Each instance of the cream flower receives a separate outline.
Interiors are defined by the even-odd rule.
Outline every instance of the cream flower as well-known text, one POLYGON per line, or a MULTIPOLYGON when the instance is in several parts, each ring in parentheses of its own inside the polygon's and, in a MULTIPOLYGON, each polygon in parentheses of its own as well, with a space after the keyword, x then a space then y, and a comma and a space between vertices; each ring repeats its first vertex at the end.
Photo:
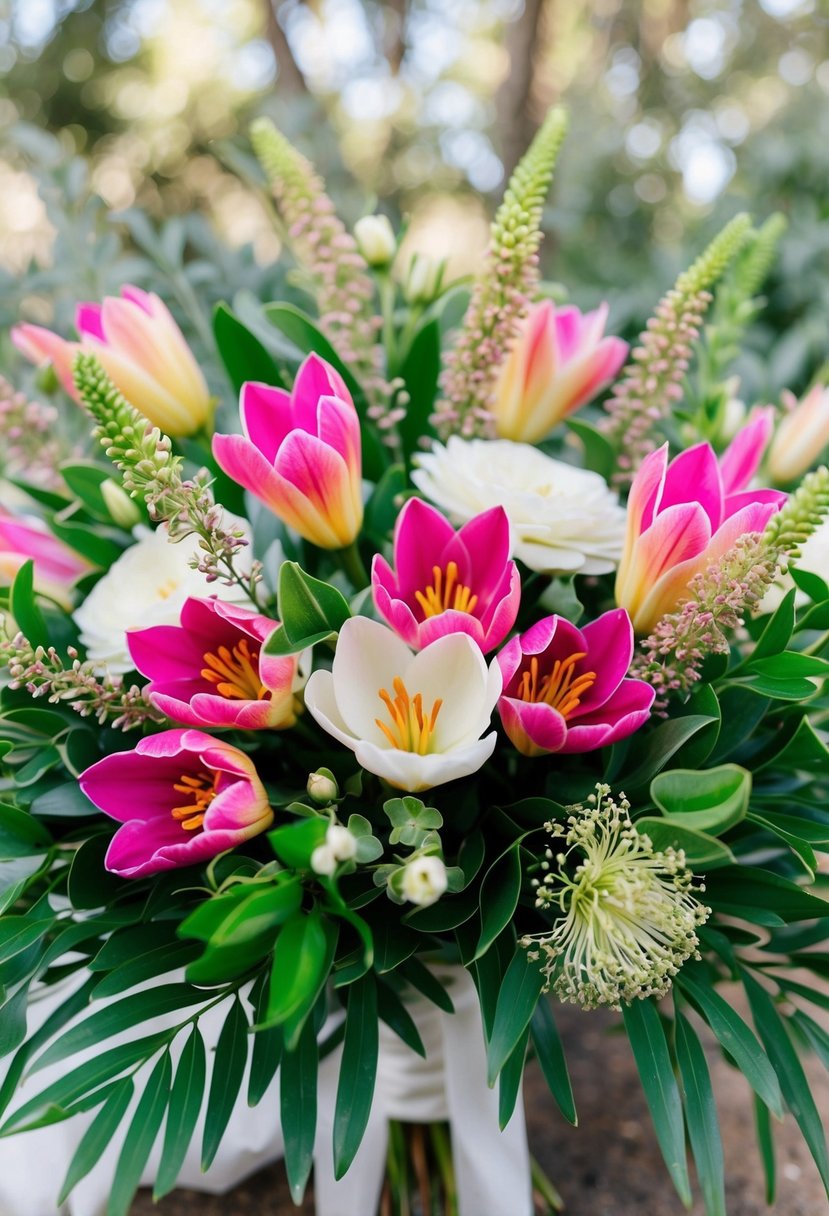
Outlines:
POLYGON ((388 627, 363 616, 347 620, 339 634, 332 670, 317 670, 310 678, 305 691, 305 704, 318 724, 352 750, 361 766, 400 789, 415 793, 476 772, 491 755, 495 745, 495 731, 481 738, 488 725, 502 686, 500 669, 494 661, 488 668, 479 648, 465 633, 447 634, 416 655, 388 627))
POLYGON ((463 522, 496 505, 504 507, 513 533, 513 554, 530 568, 547 573, 603 574, 613 570, 621 557, 625 525, 625 512, 601 475, 552 459, 531 445, 502 440, 466 440, 453 435, 445 446, 435 442, 432 451, 415 457, 419 466, 411 478, 424 495, 463 522))
POLYGON ((401 892, 405 899, 421 907, 425 907, 437 902, 447 889, 448 878, 444 862, 438 856, 428 855, 411 860, 404 868, 401 883, 401 892))
MULTIPOLYGON (((193 537, 174 543, 168 539, 166 524, 154 530, 142 527, 136 529, 137 542, 125 551, 99 581, 73 616, 88 658, 115 675, 130 671, 134 666, 127 647, 126 634, 129 630, 157 625, 178 625, 181 608, 188 597, 214 595, 225 600, 247 603, 247 598, 237 586, 227 587, 222 581, 208 582, 206 576, 188 565, 196 547, 193 537)), ((236 562, 241 573, 249 571, 252 558, 249 547, 244 547, 236 562)), ((251 535, 247 522, 226 512, 224 520, 251 535)))

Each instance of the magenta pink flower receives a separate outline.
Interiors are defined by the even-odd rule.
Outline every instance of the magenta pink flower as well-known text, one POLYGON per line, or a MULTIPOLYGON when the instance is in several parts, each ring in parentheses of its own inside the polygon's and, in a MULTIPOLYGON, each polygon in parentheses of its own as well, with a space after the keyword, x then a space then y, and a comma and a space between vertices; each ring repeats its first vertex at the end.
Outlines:
POLYGON ((359 533, 363 516, 361 489, 361 443, 358 417, 349 392, 337 371, 315 354, 310 354, 299 369, 292 393, 253 381, 242 386, 240 409, 244 435, 214 435, 213 454, 225 473, 264 502, 282 520, 310 542, 324 549, 348 547, 359 533))
POLYGON ((247 729, 279 729, 292 726, 296 719, 295 695, 301 686, 297 656, 279 657, 265 655, 263 645, 280 623, 238 605, 213 598, 190 598, 182 606, 179 625, 162 625, 127 632, 127 644, 136 669, 150 680, 149 691, 153 704, 171 719, 191 726, 247 729))
POLYGON ((447 633, 464 632, 476 642, 485 654, 501 643, 515 622, 520 600, 520 578, 516 565, 510 559, 509 522, 500 505, 473 517, 457 532, 440 512, 416 497, 407 502, 397 519, 394 540, 394 571, 380 555, 375 556, 372 567, 372 587, 376 608, 395 632, 412 648, 421 649, 447 633))
POLYGON ((66 607, 71 601, 69 592, 74 583, 83 575, 91 570, 90 564, 51 534, 38 519, 23 520, 0 508, 0 582, 10 584, 20 568, 28 560, 33 558, 35 587, 66 607))
POLYGON ((22 354, 36 364, 51 362, 64 387, 75 399, 79 398, 72 378, 72 361, 79 348, 95 354, 122 395, 152 423, 174 437, 193 434, 207 423, 211 413, 211 399, 206 381, 176 322, 159 296, 132 286, 124 286, 121 297, 106 297, 102 304, 84 303, 78 306, 75 323, 81 342, 68 342, 45 328, 24 323, 13 328, 11 338, 22 354))
POLYGON ((99 809, 122 824, 110 844, 105 861, 106 868, 124 878, 138 878, 169 869, 202 863, 268 829, 274 816, 264 788, 249 757, 241 751, 198 730, 175 729, 142 739, 133 751, 111 754, 87 769, 78 779, 85 794, 99 809))
POLYGON ((541 440, 560 422, 590 400, 615 377, 627 356, 628 344, 618 337, 603 335, 609 307, 605 302, 595 311, 583 313, 575 306, 556 307, 552 301, 546 299, 531 309, 516 340, 512 345, 499 377, 493 406, 498 436, 520 442, 535 443, 541 440))
POLYGON ((558 615, 542 619, 521 635, 512 639, 496 657, 501 669, 504 688, 498 707, 504 729, 515 747, 527 757, 551 753, 578 753, 592 751, 626 737, 641 727, 649 716, 655 693, 649 683, 626 677, 633 653, 633 629, 626 611, 616 608, 580 629, 558 615))
POLYGON ((691 579, 723 556, 743 534, 761 532, 785 499, 785 494, 770 489, 744 490, 758 465, 768 438, 767 418, 761 413, 735 439, 719 461, 708 443, 697 444, 668 463, 667 445, 645 457, 632 485, 628 503, 626 543, 616 580, 616 603, 628 610, 637 632, 649 633, 661 617, 685 601, 691 579))

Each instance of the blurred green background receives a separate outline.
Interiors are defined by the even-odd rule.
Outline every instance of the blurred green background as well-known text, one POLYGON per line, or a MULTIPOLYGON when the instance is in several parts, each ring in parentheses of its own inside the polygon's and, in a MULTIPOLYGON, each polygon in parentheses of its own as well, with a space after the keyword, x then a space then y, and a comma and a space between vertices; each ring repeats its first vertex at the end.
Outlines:
MULTIPOLYGON (((251 117, 267 112, 317 165, 348 222, 376 206, 408 224, 408 246, 449 257, 452 276, 474 269, 486 237, 486 221, 510 171, 551 101, 565 100, 573 118, 547 212, 543 270, 582 305, 609 298, 615 331, 632 336, 679 269, 733 213, 748 208, 758 221, 781 209, 790 223, 767 293, 769 302, 740 365, 746 399, 773 398, 785 385, 800 392, 829 357, 829 11, 824 0, 398 0, 0 0, 0 324, 5 330, 19 315, 70 332, 74 302, 116 290, 124 280, 151 284, 170 299, 209 362, 211 304, 252 292, 261 298, 290 293, 280 246, 244 135, 251 117)), ((0 338, 0 360, 11 364, 10 348, 0 338)))

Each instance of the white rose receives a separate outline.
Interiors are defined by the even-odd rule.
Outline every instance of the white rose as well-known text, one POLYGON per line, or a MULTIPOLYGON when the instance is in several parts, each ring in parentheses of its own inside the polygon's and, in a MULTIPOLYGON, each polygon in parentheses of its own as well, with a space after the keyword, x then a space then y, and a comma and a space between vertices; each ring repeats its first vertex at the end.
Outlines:
POLYGON ((430 452, 415 456, 418 467, 411 478, 424 495, 462 523, 498 504, 504 508, 512 529, 515 556, 532 569, 546 573, 605 574, 615 569, 622 552, 627 517, 615 494, 600 475, 551 458, 531 445, 504 440, 465 439, 453 435, 445 446, 436 442, 430 452))
MULTIPOLYGON (((209 583, 205 575, 188 565, 196 549, 196 538, 188 537, 176 543, 169 541, 166 524, 154 530, 142 526, 134 530, 138 540, 122 554, 100 580, 73 615, 89 659, 116 675, 133 669, 126 642, 127 630, 165 624, 178 624, 181 607, 189 596, 212 596, 244 604, 250 602, 238 586, 227 587, 221 580, 209 583)), ((237 567, 240 572, 249 572, 252 560, 250 546, 237 550, 237 567)), ((225 512, 225 522, 244 530, 246 538, 250 540, 250 528, 246 521, 225 512)))
POLYGON ((425 856, 415 859, 406 865, 403 872, 401 884, 401 892, 408 901, 422 907, 435 903, 446 891, 448 883, 445 865, 441 859, 436 856, 425 856))

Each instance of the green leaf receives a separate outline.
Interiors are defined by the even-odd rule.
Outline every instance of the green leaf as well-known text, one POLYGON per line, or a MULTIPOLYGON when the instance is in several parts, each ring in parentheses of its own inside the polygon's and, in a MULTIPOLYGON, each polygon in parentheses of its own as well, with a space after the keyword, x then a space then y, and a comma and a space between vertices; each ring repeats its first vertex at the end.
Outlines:
POLYGON ((350 986, 346 1016, 344 1044, 340 1067, 333 1131, 334 1171, 337 1180, 343 1177, 357 1153, 369 1119, 374 1091, 378 1056, 377 983, 370 973, 350 986))
POLYGON ((290 1050, 298 1038, 302 1020, 311 1010, 329 975, 338 936, 336 926, 315 907, 308 913, 298 912, 286 922, 280 933, 275 946, 269 986, 269 994, 265 1026, 284 1024, 295 1015, 301 1015, 298 1025, 286 1032, 286 1045, 290 1050))
MULTIPOLYGON (((310 870, 310 858, 314 850, 324 842, 329 823, 328 816, 312 815, 308 818, 287 824, 268 833, 268 839, 275 853, 282 863, 290 869, 310 870)), ((298 888, 301 896, 301 887, 298 888)))
POLYGON ((426 1050, 416 1025, 404 1004, 389 986, 381 981, 378 985, 377 995, 378 1005, 378 1015, 402 1041, 425 1060, 426 1050))
POLYGON ((134 1091, 132 1078, 126 1078, 114 1086, 102 1107, 83 1135, 74 1153, 57 1199, 58 1208, 62 1205, 72 1190, 89 1172, 99 1160, 110 1144, 129 1107, 134 1091))
POLYGON ((194 1024, 181 1052, 171 1090, 162 1153, 153 1188, 153 1197, 156 1202, 174 1188, 197 1123, 204 1095, 206 1071, 206 1056, 204 1043, 198 1025, 194 1024))
POLYGON ((580 419, 567 418, 567 427, 582 443, 584 450, 584 464, 587 469, 598 473, 608 481, 617 468, 617 459, 615 449, 608 439, 592 425, 580 419))
POLYGON ((318 1046, 314 1024, 309 1020, 305 1024, 294 1049, 286 1052, 282 1060, 280 1092, 281 1119, 285 1151, 285 1164, 293 1200, 298 1206, 301 1202, 312 1166, 317 1114, 318 1046))
POLYGON ((726 1216, 722 1143, 714 1098, 705 1054, 697 1036, 687 1018, 677 1011, 676 1022, 676 1045, 689 1137, 706 1208, 706 1216, 726 1216))
POLYGON ((523 877, 519 854, 520 841, 523 837, 516 841, 494 861, 485 874, 481 884, 479 899, 481 930, 474 958, 482 956, 512 919, 518 904, 523 877))
POLYGON ((499 1127, 503 1131, 509 1122, 514 1111, 520 1088, 530 1030, 526 1028, 500 1072, 499 1079, 499 1127))
POLYGON ((31 814, 5 803, 0 803, 0 861, 44 851, 51 842, 50 832, 31 814))
POLYGON ((717 718, 703 714, 693 714, 668 720, 657 726, 644 740, 641 746, 634 749, 634 754, 638 761, 634 770, 623 775, 620 780, 628 794, 650 782, 680 748, 697 733, 710 724, 717 722, 717 718))
POLYGON ((284 387, 284 380, 274 360, 262 344, 236 316, 225 303, 218 303, 213 314, 213 330, 219 352, 235 392, 238 394, 246 381, 256 381, 275 386, 284 387))
POLYGON ((801 1063, 790 1038, 784 1022, 779 1015, 769 994, 744 968, 742 977, 757 1030, 777 1074, 785 1101, 797 1121, 826 1188, 829 1194, 829 1159, 822 1122, 801 1063))
POLYGON ((406 457, 411 456, 419 447, 422 439, 434 434, 430 420, 434 407, 437 393, 441 359, 441 335, 439 322, 433 319, 419 329, 398 372, 405 382, 410 398, 404 417, 399 424, 398 430, 406 457))
POLYGON ((16 1050, 25 1039, 27 1029, 28 995, 28 987, 25 983, 5 1004, 0 1011, 0 1059, 16 1050))
POLYGON ((240 1090, 248 1058, 248 1022, 241 1002, 236 996, 232 1003, 219 1035, 213 1062, 211 1081, 205 1120, 201 1159, 202 1170, 207 1170, 215 1157, 228 1124, 240 1090))
POLYGON ((765 1182, 765 1196, 766 1202, 770 1207, 774 1203, 776 1188, 776 1172, 773 1134, 769 1110, 755 1094, 754 1099, 754 1109, 756 1136, 764 1172, 765 1182))
MULTIPOLYGON (((351 614, 347 601, 336 588, 305 573, 296 562, 284 561, 280 567, 278 585, 278 615, 287 636, 293 643, 309 644, 307 639, 318 636, 322 633, 328 636, 336 634, 351 614)), ((266 642, 265 653, 269 653, 266 642)))
POLYGON ((48 646, 49 640, 46 622, 35 598, 34 581, 34 560, 26 560, 16 573, 11 587, 9 605, 10 612, 18 628, 35 648, 40 645, 48 646))
POLYGON ((178 929, 181 934, 208 941, 203 954, 187 967, 187 980, 196 983, 216 983, 235 978, 245 972, 259 960, 269 954, 281 925, 298 910, 301 900, 301 886, 298 878, 275 884, 241 883, 224 894, 208 900, 193 912, 178 929))
POLYGON ((331 630, 325 629, 294 642, 290 639, 284 627, 280 626, 269 635, 264 647, 264 653, 271 657, 283 657, 293 655, 333 638, 331 630))
POLYGON ((418 958, 413 956, 407 959, 398 966, 397 974, 415 988, 430 1001, 446 1012, 453 1013, 454 1007, 451 997, 444 986, 418 958))
POLYGON ((751 792, 751 773, 735 764, 727 764, 705 770, 675 769, 662 773, 655 777, 650 786, 651 797, 662 812, 684 826, 701 832, 717 835, 734 826, 744 818, 747 811, 751 792))
POLYGON ((692 999, 721 1045, 734 1061, 764 1104, 780 1119, 783 1115, 782 1095, 777 1077, 765 1053, 748 1026, 723 997, 700 977, 699 983, 692 977, 691 968, 684 968, 676 981, 684 993, 692 999))
POLYGON ((105 907, 109 901, 124 892, 124 879, 106 870, 104 862, 111 840, 111 835, 101 833, 90 837, 82 843, 72 858, 68 881, 68 895, 75 909, 93 909, 105 907))
POLYGON ((27 949, 33 944, 41 940, 55 924, 55 917, 51 916, 45 919, 33 919, 29 916, 17 915, 0 917, 0 963, 6 962, 27 949))
POLYGON ((31 814, 47 818, 84 818, 99 814, 96 807, 89 800, 76 782, 72 781, 57 786, 36 797, 31 805, 31 814))
MULTIPOLYGON (((257 1106, 266 1093, 278 1070, 282 1056, 284 1041, 282 1027, 275 1026, 268 1029, 255 1031, 253 1035, 253 1051, 249 1079, 247 1100, 250 1107, 257 1106)), ((267 975, 262 975, 255 986, 253 992, 256 996, 254 1011, 254 1025, 264 1020, 267 1006, 268 992, 267 975)))
POLYGON ((92 1048, 98 1043, 113 1035, 140 1025, 143 1021, 195 1004, 205 1002, 206 994, 184 983, 170 983, 131 993, 120 1000, 104 1006, 71 1028, 38 1057, 30 1070, 34 1072, 58 1062, 78 1052, 92 1048))
POLYGON ((563 1048, 550 1003, 547 999, 542 998, 536 1005, 531 1022, 531 1037, 540 1067, 552 1095, 565 1119, 575 1126, 578 1122, 573 1093, 563 1048))
POLYGON ((781 917, 787 922, 829 916, 829 902, 809 893, 791 881, 772 872, 753 867, 738 866, 723 868, 712 874, 706 882, 705 901, 720 911, 743 916, 746 909, 754 908, 781 917))
POLYGON ((752 658, 747 670, 770 678, 783 680, 795 677, 807 678, 811 677, 824 678, 829 674, 829 661, 816 656, 794 651, 790 651, 760 659, 752 658))
POLYGON ((692 1199, 687 1166, 681 1098, 674 1074, 667 1042, 658 1010, 651 999, 637 1000, 622 1008, 625 1027, 630 1041, 662 1154, 677 1191, 684 1204, 690 1207, 692 1199))
MULTIPOLYGON (((801 771, 811 774, 825 776, 829 775, 829 749, 808 718, 803 716, 794 734, 773 758, 764 762, 759 768, 773 767, 781 769, 786 772, 801 771)), ((815 690, 810 685, 810 692, 815 690)))
POLYGON ((532 1019, 545 979, 539 960, 530 961, 527 951, 519 946, 508 968, 499 992, 492 1033, 489 1040, 487 1053, 488 1069, 488 1085, 493 1086, 500 1072, 532 1019))
POLYGON ((647 835, 656 849, 663 850, 670 848, 684 851, 687 863, 691 869, 707 871, 725 865, 734 864, 736 859, 730 848, 712 836, 685 826, 675 818, 660 818, 647 816, 636 819, 635 824, 636 830, 647 835))
POLYGON ((823 603, 829 600, 829 584, 822 578, 810 571, 798 568, 795 562, 789 568, 789 572, 796 586, 803 591, 816 604, 823 603))
POLYGON ((769 620, 751 652, 752 663, 784 651, 794 631, 795 619, 795 605, 796 589, 792 588, 786 594, 769 620))
POLYGON ((106 1216, 127 1216, 133 1198, 141 1180, 141 1176, 161 1126, 169 1097, 172 1068, 169 1052, 165 1052, 159 1060, 147 1081, 122 1148, 112 1182, 106 1216))

